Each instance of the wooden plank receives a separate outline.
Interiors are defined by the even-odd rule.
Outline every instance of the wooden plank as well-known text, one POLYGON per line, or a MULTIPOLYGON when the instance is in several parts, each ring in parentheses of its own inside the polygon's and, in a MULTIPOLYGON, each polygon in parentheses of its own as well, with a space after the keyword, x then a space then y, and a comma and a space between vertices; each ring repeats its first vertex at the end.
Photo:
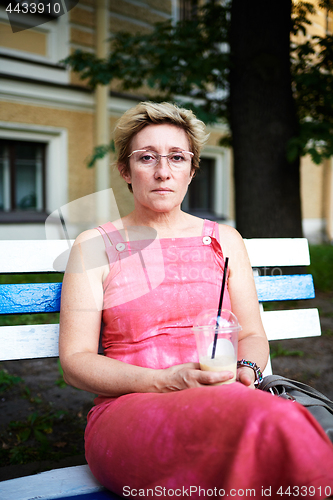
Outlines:
POLYGON ((315 293, 312 275, 281 275, 276 276, 254 276, 259 302, 271 301, 294 300, 310 299, 315 297, 315 293))
POLYGON ((310 258, 308 246, 308 242, 306 238, 259 238, 257 239, 244 239, 244 241, 250 260, 252 267, 267 267, 290 266, 308 266, 310 263, 310 258))
POLYGON ((22 284, 0 285, 0 314, 18 314, 29 313, 52 312, 60 312, 60 303, 62 283, 34 283, 32 284, 22 284))
MULTIPOLYGON (((16 359, 27 359, 49 357, 58 357, 58 344, 59 326, 54 324, 52 325, 39 325, 5 326, 0 328, 0 361, 16 359)), ((321 332, 318 309, 293 309, 295 310, 275 311, 262 311, 263 324, 269 340, 273 340, 319 336, 321 332)))
POLYGON ((263 325, 269 340, 278 340, 294 338, 312 337, 321 335, 321 329, 318 310, 310 308, 312 309, 298 309, 279 311, 262 311, 262 317, 263 325))
POLYGON ((27 359, 51 357, 58 357, 59 353, 58 345, 59 331, 59 325, 55 324, 47 325, 31 325, 9 326, 2 326, 0 329, 0 361, 20 359, 27 359))
POLYGON ((40 474, 0 482, 0 498, 6 500, 34 500, 38 498, 40 500, 59 499, 69 497, 74 497, 78 495, 103 492, 108 494, 107 498, 114 499, 121 498, 116 495, 108 491, 100 485, 100 483, 95 479, 87 465, 65 468, 44 472, 40 474))
MULTIPOLYGON (((37 284, 27 284, 5 285, 0 285, 0 314, 11 314, 49 312, 59 312, 62 283, 39 283, 37 284)), ((309 299, 315 297, 312 275, 293 275, 291 276, 256 276, 255 280, 259 302, 270 301, 292 300, 309 299)))
MULTIPOLYGON (((67 261, 69 245, 74 244, 72 239, 69 243, 65 240, 6 240, 0 242, 0 273, 54 272, 55 270, 53 265, 56 259, 61 255, 63 256, 62 263, 56 271, 64 271, 67 261)), ((304 265, 309 265, 310 261, 308 246, 308 241, 304 238, 260 238, 258 239, 245 239, 244 241, 253 267, 297 266, 304 265)))
POLYGON ((0 273, 25 273, 48 272, 63 272, 66 266, 69 253, 69 245, 72 245, 73 239, 69 243, 65 240, 5 240, 0 242, 0 273), (63 257, 57 269, 54 268, 54 262, 59 256, 63 257))

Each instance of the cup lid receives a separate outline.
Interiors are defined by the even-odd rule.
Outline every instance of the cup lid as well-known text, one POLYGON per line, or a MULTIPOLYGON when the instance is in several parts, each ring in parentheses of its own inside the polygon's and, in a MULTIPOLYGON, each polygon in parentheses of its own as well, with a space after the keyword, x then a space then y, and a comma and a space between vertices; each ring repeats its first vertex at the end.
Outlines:
POLYGON ((220 316, 217 316, 217 309, 210 309, 201 311, 194 321, 193 328, 203 328, 208 326, 216 328, 216 324, 217 325, 226 329, 231 330, 238 329, 242 329, 236 317, 230 310, 226 309, 222 309, 220 316))

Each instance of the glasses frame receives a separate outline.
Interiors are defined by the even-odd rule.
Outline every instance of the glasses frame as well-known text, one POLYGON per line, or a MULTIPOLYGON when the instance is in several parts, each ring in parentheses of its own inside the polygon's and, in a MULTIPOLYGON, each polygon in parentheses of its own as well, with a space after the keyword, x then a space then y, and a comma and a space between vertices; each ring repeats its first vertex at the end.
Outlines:
POLYGON ((157 157, 157 163, 151 168, 155 168, 159 163, 161 159, 162 158, 166 158, 169 166, 170 168, 174 167, 170 164, 169 158, 171 155, 179 153, 185 153, 190 155, 191 157, 191 161, 194 154, 193 152, 181 150, 182 151, 173 151, 166 155, 162 155, 156 152, 151 150, 139 149, 140 150, 135 150, 129 155, 128 156, 129 159, 134 153, 141 152, 153 153, 153 155, 157 157))

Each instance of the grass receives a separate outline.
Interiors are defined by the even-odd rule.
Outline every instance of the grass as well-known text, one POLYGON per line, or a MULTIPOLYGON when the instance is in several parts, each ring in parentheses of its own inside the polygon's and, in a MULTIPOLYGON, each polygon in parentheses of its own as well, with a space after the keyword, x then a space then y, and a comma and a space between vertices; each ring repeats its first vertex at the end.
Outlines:
POLYGON ((313 276, 314 281, 315 289, 324 292, 333 292, 333 245, 310 245, 310 253, 311 263, 307 271, 313 276))
POLYGON ((294 350, 292 351, 284 348, 279 344, 274 347, 271 347, 270 352, 271 359, 281 356, 297 357, 301 357, 304 356, 304 352, 300 350, 294 350))
MULTIPOLYGON (((56 411, 51 403, 47 402, 41 394, 33 395, 23 379, 8 372, 0 362, 0 396, 4 402, 8 398, 20 398, 29 400, 29 413, 24 420, 11 420, 6 427, 2 427, 0 433, 0 467, 12 465, 19 465, 47 460, 58 461, 64 458, 76 455, 83 454, 83 438, 86 421, 84 416, 61 410, 56 411)), ((59 378, 54 383, 62 388, 66 385, 63 379, 61 366, 58 359, 59 378)))

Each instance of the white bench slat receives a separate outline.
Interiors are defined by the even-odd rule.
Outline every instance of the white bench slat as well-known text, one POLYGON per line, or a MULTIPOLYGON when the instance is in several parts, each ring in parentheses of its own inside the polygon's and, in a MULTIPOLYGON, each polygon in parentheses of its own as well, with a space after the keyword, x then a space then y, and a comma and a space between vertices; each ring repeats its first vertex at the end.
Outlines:
MULTIPOLYGON (((0 242, 0 273, 55 272, 53 265, 56 258, 68 250, 70 244, 65 240, 5 240, 0 242)), ((298 266, 307 266, 310 262, 307 238, 273 238, 271 239, 260 238, 256 239, 243 239, 247 249, 252 267, 298 266)), ((64 271, 66 263, 64 259, 63 269, 59 271, 64 271)), ((69 242, 72 244, 73 240, 69 242)))
POLYGON ((280 340, 294 338, 312 337, 321 335, 321 329, 318 310, 313 308, 314 309, 298 309, 279 311, 262 311, 262 319, 264 328, 267 334, 268 340, 280 340))
MULTIPOLYGON (((58 345, 59 325, 52 324, 50 325, 39 325, 5 326, 0 328, 0 361, 16 359, 26 359, 50 357, 58 357, 58 345)), ((297 309, 293 310, 271 311, 263 311, 262 316, 263 324, 269 340, 279 340, 283 339, 308 337, 321 335, 319 315, 317 309, 297 309)))
POLYGON ((59 351, 58 345, 59 341, 59 324, 46 324, 44 325, 32 325, 2 326, 0 329, 0 361, 20 359, 28 359, 54 357, 59 357, 59 351))
POLYGON ((252 267, 265 267, 288 266, 308 266, 310 263, 310 258, 308 246, 308 242, 306 238, 261 238, 255 239, 243 239, 249 256, 252 267))
MULTIPOLYGON (((69 496, 75 496, 81 494, 93 493, 101 491, 106 491, 94 477, 87 465, 63 468, 45 472, 35 475, 0 482, 0 498, 4 500, 37 500, 57 499, 69 496)), ((110 498, 118 499, 118 496, 110 492, 110 498)))
MULTIPOLYGON (((0 242, 0 273, 32 273, 53 272, 57 271, 62 273, 65 269, 67 259, 64 260, 63 269, 54 270, 53 263, 57 257, 69 250, 69 243, 65 240, 5 240, 0 242)), ((72 244, 73 240, 69 242, 72 244)))

